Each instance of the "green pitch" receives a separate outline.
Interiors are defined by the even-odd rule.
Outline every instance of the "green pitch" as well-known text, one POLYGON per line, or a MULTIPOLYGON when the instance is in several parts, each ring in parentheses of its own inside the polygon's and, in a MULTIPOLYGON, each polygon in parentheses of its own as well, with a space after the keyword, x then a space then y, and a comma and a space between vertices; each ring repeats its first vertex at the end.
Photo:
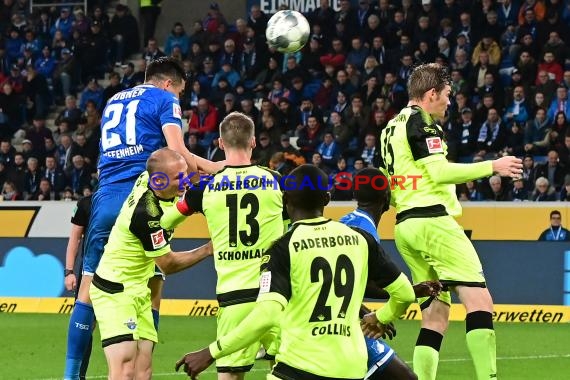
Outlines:
MULTIPOLYGON (((68 315, 28 314, 0 314, 0 357, 2 361, 0 368, 0 379, 12 380, 21 379, 61 379, 63 373, 68 315)), ((569 379, 570 357, 569 339, 570 326, 566 324, 555 325, 541 324, 501 324, 496 324, 498 347, 498 378, 512 380, 537 379, 560 380, 569 379)), ((200 348, 211 341, 215 334, 215 319, 202 317, 161 317, 159 332, 160 344, 154 352, 154 379, 183 379, 182 374, 174 374, 174 363, 186 352, 200 348)), ((443 343, 438 380, 474 380, 473 370, 464 341, 464 323, 455 322, 451 324, 449 332, 443 343)), ((410 362, 419 325, 418 321, 401 321, 397 323, 398 335, 391 345, 403 359, 410 362)), ((100 345, 99 337, 96 332, 93 353, 88 378, 106 379, 106 364, 100 345)), ((249 379, 264 380, 268 362, 258 361, 249 379)), ((200 377, 204 380, 216 379, 211 366, 207 373, 200 377)))

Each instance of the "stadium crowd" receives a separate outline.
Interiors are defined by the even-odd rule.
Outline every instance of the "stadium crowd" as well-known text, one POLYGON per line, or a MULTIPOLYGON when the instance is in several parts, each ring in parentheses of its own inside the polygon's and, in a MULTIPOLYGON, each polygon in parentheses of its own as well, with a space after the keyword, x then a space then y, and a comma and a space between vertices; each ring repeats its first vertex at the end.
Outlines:
MULTIPOLYGON (((313 163, 328 173, 353 172, 367 166, 379 167, 378 136, 392 116, 407 104, 406 82, 415 63, 436 61, 450 66, 454 97, 443 125, 447 138, 449 159, 458 162, 472 162, 508 154, 524 157, 524 178, 515 182, 496 176, 458 186, 457 195, 463 201, 570 201, 570 99, 570 40, 570 0, 478 0, 360 0, 356 6, 347 0, 340 0, 340 11, 334 11, 327 0, 321 0, 317 9, 306 14, 312 28, 309 41, 303 50, 294 54, 282 54, 266 46, 265 31, 269 16, 253 5, 247 17, 228 22, 218 4, 212 3, 205 18, 193 21, 189 32, 180 21, 175 23, 165 42, 150 37, 141 51, 137 21, 126 6, 118 4, 111 19, 99 2, 87 12, 57 6, 30 14, 27 0, 5 0, 0 7, 0 181, 2 200, 35 199, 43 200, 72 199, 91 192, 97 185, 96 171, 101 113, 107 100, 120 90, 142 84, 147 61, 166 55, 180 58, 189 78, 180 104, 188 126, 184 139, 190 151, 211 160, 223 160, 224 154, 217 145, 217 127, 225 115, 237 110, 251 116, 256 125, 257 146, 252 157, 256 162, 286 174, 299 163, 313 163), (66 104, 53 125, 45 125, 49 110, 55 104, 66 104), (98 83, 108 74, 110 84, 104 88, 98 83), (129 57, 142 52, 142 59, 132 62, 129 57), (17 151, 11 142, 20 141, 21 151, 17 151)), ((333 200, 348 200, 351 192, 334 192, 333 200)))

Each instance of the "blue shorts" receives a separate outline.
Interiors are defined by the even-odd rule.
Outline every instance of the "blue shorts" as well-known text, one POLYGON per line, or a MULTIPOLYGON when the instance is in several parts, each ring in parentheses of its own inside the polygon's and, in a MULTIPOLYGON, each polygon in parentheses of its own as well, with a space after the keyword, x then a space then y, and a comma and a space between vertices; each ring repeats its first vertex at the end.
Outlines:
POLYGON ((83 262, 83 275, 93 276, 96 270, 102 256, 112 228, 118 216, 124 202, 132 190, 135 182, 129 182, 114 184, 98 189, 94 194, 92 200, 91 213, 85 241, 85 248, 83 262))
POLYGON ((389 347, 386 343, 381 340, 376 340, 365 337, 367 347, 368 355, 368 371, 365 378, 366 379, 370 378, 373 374, 383 371, 390 362, 391 362, 395 355, 393 349, 389 347))

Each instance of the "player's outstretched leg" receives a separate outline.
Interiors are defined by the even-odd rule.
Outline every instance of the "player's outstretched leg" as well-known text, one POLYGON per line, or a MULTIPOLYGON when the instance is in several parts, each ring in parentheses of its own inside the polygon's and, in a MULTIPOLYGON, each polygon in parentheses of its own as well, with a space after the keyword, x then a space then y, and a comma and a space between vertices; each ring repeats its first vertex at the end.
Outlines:
POLYGON ((462 303, 465 305, 467 313, 466 318, 466 337, 467 345, 475 367, 476 373, 477 380, 485 380, 497 378, 496 353, 496 337, 493 325, 492 314, 493 305, 491 296, 487 288, 483 288, 458 286, 456 290, 462 303))
POLYGON ((67 349, 64 376, 64 380, 78 380, 83 358, 91 339, 94 326, 95 316, 94 311, 89 296, 89 288, 92 278, 91 276, 83 276, 78 293, 78 297, 71 315, 68 331, 67 349))
POLYGON ((432 300, 431 305, 422 311, 422 320, 420 333, 419 333, 413 355, 413 368, 419 380, 435 380, 436 378, 439 359, 439 353, 444 334, 448 327, 449 311, 449 306, 438 300, 432 300))

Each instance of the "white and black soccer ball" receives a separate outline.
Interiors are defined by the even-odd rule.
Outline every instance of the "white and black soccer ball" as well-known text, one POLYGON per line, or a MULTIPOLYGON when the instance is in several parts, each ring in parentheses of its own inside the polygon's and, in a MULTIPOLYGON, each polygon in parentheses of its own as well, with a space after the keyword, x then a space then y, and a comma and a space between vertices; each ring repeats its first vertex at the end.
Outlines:
POLYGON ((310 33, 310 26, 306 18, 299 12, 291 10, 284 10, 276 13, 269 19, 266 31, 266 38, 270 47, 274 48, 278 51, 284 53, 293 53, 299 51, 307 43, 310 33))

